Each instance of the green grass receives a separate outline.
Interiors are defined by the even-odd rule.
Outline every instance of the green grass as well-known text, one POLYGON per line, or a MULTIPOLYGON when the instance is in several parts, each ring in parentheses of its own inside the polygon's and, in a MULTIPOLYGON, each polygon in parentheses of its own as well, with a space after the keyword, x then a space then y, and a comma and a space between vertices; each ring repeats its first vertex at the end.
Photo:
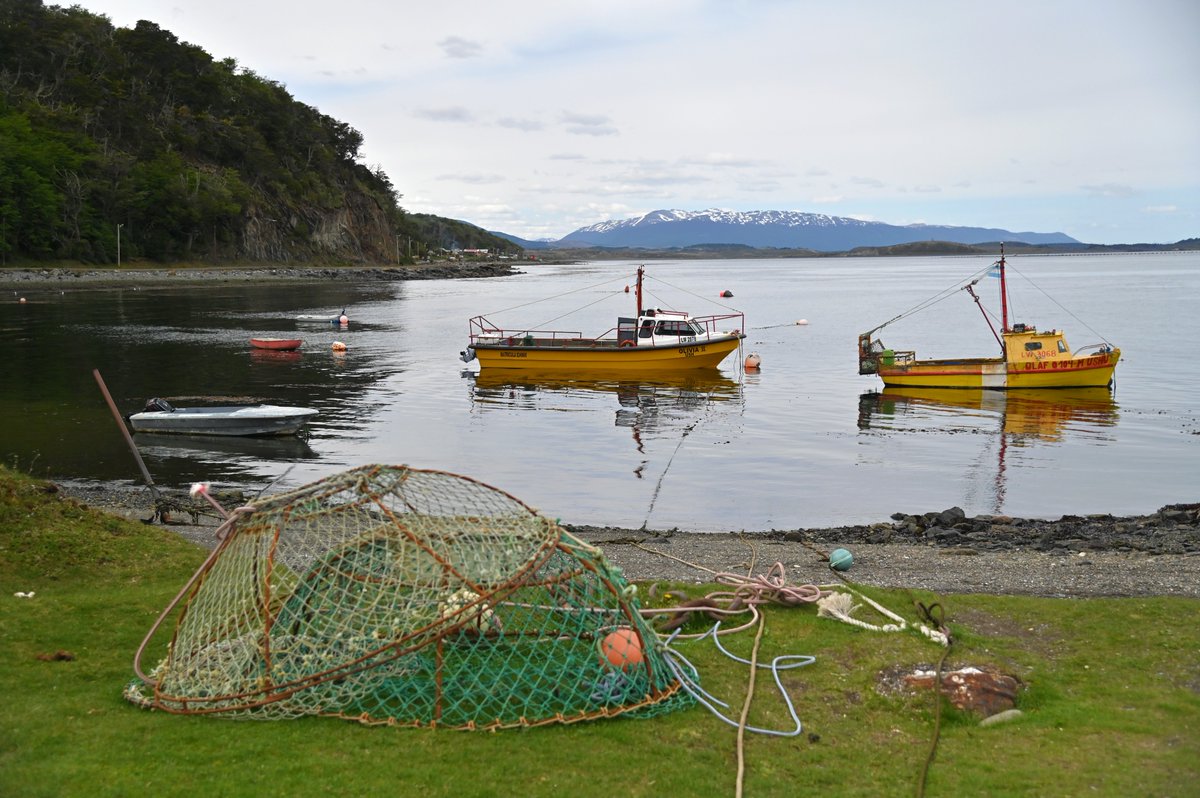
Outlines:
MULTIPOLYGON (((436 796, 701 796, 734 794, 737 732, 698 707, 648 720, 622 719, 492 733, 374 727, 328 718, 260 722, 179 716, 135 708, 120 693, 133 676, 131 660, 146 630, 206 555, 167 529, 125 522, 49 493, 46 484, 0 468, 0 789, 2 796, 249 795, 378 794, 436 796), (72 661, 40 661, 60 649, 75 654, 72 661), (34 599, 15 598, 13 592, 33 590, 34 599)), ((1067 600, 870 590, 884 605, 911 616, 912 600, 941 602, 956 638, 949 664, 993 665, 1019 677, 1027 685, 1018 702, 1022 718, 982 728, 975 716, 950 710, 943 713, 939 745, 925 790, 928 796, 1200 796, 1200 601, 1165 598, 1067 600)), ((931 741, 935 715, 931 695, 882 695, 876 688, 879 673, 890 667, 934 664, 942 650, 914 634, 876 634, 817 617, 811 608, 769 610, 759 660, 783 654, 812 654, 817 662, 783 675, 805 728, 799 737, 746 736, 746 796, 912 796, 931 741)), ((724 658, 707 641, 679 646, 700 668, 703 685, 740 711, 747 669, 724 658)), ((759 672, 750 723, 784 729, 789 721, 768 672, 759 672)), ((729 648, 748 657, 754 632, 724 637, 729 648)))

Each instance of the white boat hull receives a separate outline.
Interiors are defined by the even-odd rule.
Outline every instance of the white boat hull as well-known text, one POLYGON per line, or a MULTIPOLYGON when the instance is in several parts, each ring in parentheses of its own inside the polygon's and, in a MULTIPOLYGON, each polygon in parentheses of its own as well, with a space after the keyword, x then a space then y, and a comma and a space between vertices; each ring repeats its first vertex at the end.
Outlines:
POLYGON ((266 405, 243 406, 179 408, 169 411, 145 411, 131 415, 128 420, 135 431, 179 434, 233 436, 267 436, 296 434, 317 411, 309 408, 266 405))

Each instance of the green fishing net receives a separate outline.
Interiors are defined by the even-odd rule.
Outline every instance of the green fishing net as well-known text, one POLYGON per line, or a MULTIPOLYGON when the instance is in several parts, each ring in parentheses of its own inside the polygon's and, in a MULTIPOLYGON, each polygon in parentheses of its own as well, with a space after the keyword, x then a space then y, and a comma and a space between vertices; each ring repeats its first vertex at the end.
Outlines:
POLYGON ((315 715, 338 716, 367 723, 491 730, 621 715, 652 716, 692 703, 656 645, 656 635, 641 618, 634 590, 600 553, 510 495, 469 478, 437 471, 373 464, 336 475, 288 493, 264 498, 231 512, 218 547, 147 635, 134 663, 139 677, 126 688, 126 697, 137 704, 171 712, 271 719, 315 715), (141 669, 142 657, 167 637, 156 633, 171 616, 176 623, 164 656, 148 674, 141 669))

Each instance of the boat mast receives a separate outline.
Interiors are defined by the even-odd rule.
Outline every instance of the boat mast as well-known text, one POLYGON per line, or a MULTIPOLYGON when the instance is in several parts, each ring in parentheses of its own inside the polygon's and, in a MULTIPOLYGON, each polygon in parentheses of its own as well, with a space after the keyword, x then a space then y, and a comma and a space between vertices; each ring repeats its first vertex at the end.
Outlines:
POLYGON ((1001 247, 1001 256, 998 264, 1000 283, 1000 292, 1002 315, 1002 332, 1006 333, 1010 332, 1008 321, 1008 311, 1006 281, 1004 247, 1002 242, 1001 247))
POLYGON ((637 306, 637 316, 639 319, 642 315, 642 287, 644 266, 639 266, 637 272, 636 292, 637 306))

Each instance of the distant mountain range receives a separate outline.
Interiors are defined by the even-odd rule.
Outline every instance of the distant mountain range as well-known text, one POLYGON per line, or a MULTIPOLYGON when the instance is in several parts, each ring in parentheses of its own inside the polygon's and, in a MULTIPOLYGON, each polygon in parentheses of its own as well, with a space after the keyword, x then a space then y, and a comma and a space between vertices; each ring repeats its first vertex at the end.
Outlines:
POLYGON ((924 241, 942 241, 966 244, 993 242, 1020 242, 1028 244, 1080 244, 1077 240, 1063 233, 1012 232, 1004 229, 920 224, 898 225, 796 211, 730 211, 711 209, 702 211, 658 210, 636 218, 608 221, 581 228, 556 241, 528 241, 501 233, 496 234, 530 250, 600 247, 662 249, 711 244, 736 245, 759 248, 807 249, 819 252, 840 252, 862 247, 880 247, 924 241))

